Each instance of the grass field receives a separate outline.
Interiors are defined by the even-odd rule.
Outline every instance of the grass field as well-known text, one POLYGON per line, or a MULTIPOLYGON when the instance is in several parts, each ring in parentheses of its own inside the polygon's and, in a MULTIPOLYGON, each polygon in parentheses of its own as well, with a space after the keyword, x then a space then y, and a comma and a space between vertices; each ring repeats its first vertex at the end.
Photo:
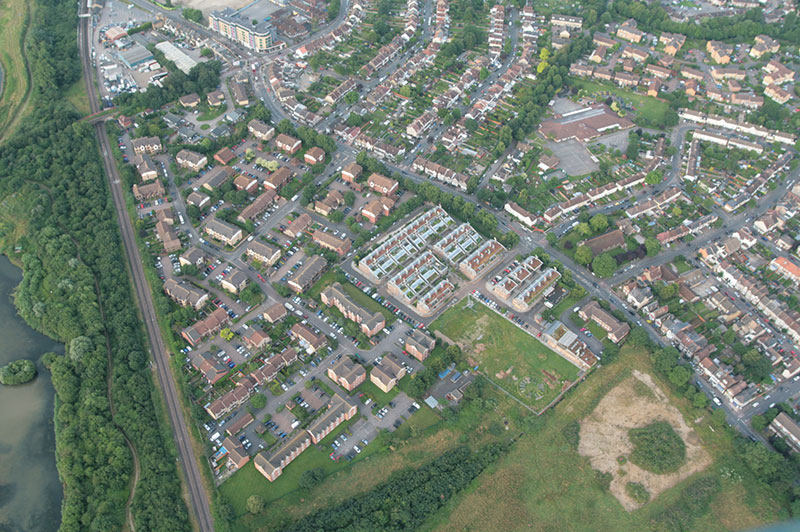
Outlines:
POLYGON ((623 99, 629 103, 635 108, 637 115, 647 119, 652 123, 663 123, 665 115, 669 109, 668 103, 650 96, 639 94, 608 84, 604 84, 580 79, 572 78, 572 83, 579 88, 583 89, 590 94, 596 94, 611 93, 623 99))
POLYGON ((472 309, 466 308, 466 298, 432 322, 430 329, 439 331, 452 340, 460 344, 466 356, 473 360, 488 377, 528 405, 540 410, 560 393, 563 383, 571 382, 577 377, 578 369, 526 332, 476 301, 472 309))
POLYGON ((24 111, 29 92, 29 75, 23 44, 28 26, 29 9, 32 4, 24 0, 6 0, 0 4, 0 64, 2 64, 3 76, 2 93, 0 93, 0 139, 6 138, 13 131, 19 118, 24 111))
POLYGON ((90 105, 83 78, 81 78, 73 84, 65 94, 65 98, 71 103, 80 114, 85 116, 90 114, 90 105))
MULTIPOLYGON (((427 523, 423 530, 441 532, 479 530, 483 532, 530 531, 650 531, 652 517, 675 501, 682 488, 699 475, 712 475, 720 479, 722 489, 715 497, 707 514, 694 521, 691 531, 716 532, 749 529, 775 517, 776 508, 749 473, 733 456, 733 440, 729 432, 721 430, 723 421, 705 411, 694 410, 684 399, 667 394, 700 438, 703 446, 715 460, 704 472, 691 477, 665 492, 638 510, 627 512, 598 479, 588 460, 580 455, 564 435, 564 428, 587 417, 607 393, 631 374, 630 370, 653 371, 648 358, 630 348, 623 348, 619 360, 610 366, 600 368, 553 409, 539 419, 539 423, 519 439, 509 454, 427 523)), ((662 390, 669 391, 669 385, 656 379, 662 390)))

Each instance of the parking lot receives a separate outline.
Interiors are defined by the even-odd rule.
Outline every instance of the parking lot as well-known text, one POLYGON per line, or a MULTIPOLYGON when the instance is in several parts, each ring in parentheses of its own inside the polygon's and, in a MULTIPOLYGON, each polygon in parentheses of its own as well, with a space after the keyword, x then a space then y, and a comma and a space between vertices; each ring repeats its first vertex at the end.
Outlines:
POLYGON ((588 174, 599 169, 599 165, 592 159, 592 155, 582 143, 573 139, 557 142, 547 141, 545 145, 560 161, 559 168, 563 169, 569 176, 579 176, 588 174))

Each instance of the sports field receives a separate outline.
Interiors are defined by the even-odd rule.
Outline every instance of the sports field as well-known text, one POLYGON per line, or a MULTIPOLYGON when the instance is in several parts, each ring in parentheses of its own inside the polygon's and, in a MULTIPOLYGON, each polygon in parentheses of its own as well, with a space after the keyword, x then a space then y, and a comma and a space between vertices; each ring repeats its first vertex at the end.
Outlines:
POLYGON ((454 342, 458 343, 473 366, 507 391, 535 410, 540 410, 559 394, 563 387, 574 380, 578 374, 578 368, 551 350, 527 332, 477 301, 472 304, 472 308, 468 308, 469 298, 465 298, 432 323, 430 328, 440 332, 454 342))

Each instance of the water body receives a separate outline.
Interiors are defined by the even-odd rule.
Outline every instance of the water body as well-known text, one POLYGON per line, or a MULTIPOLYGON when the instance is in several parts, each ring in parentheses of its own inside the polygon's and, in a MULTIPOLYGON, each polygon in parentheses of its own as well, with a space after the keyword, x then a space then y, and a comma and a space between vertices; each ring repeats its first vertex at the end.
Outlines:
MULTIPOLYGON (((56 470, 53 422, 54 391, 49 374, 39 363, 39 374, 31 383, 14 387, 0 385, 0 532, 56 532, 60 523, 60 508, 63 494, 56 470)), ((18 315, 11 299, 12 292, 22 279, 22 273, 4 256, 0 255, 0 366, 22 357, 37 361, 42 354, 50 351, 63 352, 63 346, 30 328, 18 315)))

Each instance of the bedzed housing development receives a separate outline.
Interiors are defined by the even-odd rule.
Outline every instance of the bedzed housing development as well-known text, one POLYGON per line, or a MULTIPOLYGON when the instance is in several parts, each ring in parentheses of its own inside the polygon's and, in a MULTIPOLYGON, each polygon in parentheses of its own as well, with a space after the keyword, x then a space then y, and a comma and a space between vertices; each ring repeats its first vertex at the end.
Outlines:
POLYGON ((376 334, 384 328, 385 324, 385 318, 379 311, 371 314, 351 300, 345 292, 341 284, 337 282, 325 288, 320 295, 323 304, 336 307, 346 318, 359 324, 361 332, 370 337, 376 334))
POLYGON ((494 240, 486 240, 469 223, 457 224, 439 205, 422 213, 391 234, 371 252, 359 261, 357 268, 373 282, 378 283, 386 279, 388 292, 416 311, 421 317, 430 315, 450 298, 456 286, 447 278, 449 271, 448 264, 456 267, 467 276, 473 279, 488 271, 506 249, 494 240))
POLYGON ((258 454, 254 460, 255 468, 270 481, 275 481, 282 473, 283 469, 313 443, 317 444, 343 422, 352 418, 357 413, 357 407, 351 404, 338 394, 334 394, 330 401, 327 409, 319 418, 314 421, 305 429, 298 432, 279 447, 267 458, 264 452, 258 454))

